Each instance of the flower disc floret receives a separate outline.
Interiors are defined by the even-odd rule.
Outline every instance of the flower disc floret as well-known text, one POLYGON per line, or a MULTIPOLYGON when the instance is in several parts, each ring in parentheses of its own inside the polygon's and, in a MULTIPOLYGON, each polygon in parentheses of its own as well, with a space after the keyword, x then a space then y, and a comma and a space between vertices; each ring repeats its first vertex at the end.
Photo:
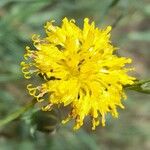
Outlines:
POLYGON ((21 63, 24 76, 28 79, 32 77, 36 78, 39 74, 43 79, 43 83, 38 86, 34 86, 30 84, 26 87, 29 91, 30 95, 34 96, 39 102, 47 101, 47 105, 42 110, 49 110, 53 108, 53 106, 58 106, 63 105, 64 107, 69 106, 71 110, 66 119, 61 122, 65 123, 71 119, 75 119, 75 124, 74 129, 78 129, 83 125, 85 117, 91 116, 92 120, 92 128, 93 130, 100 124, 105 127, 105 118, 107 113, 109 113, 116 118, 118 117, 117 107, 125 108, 122 104, 122 99, 126 98, 123 88, 126 85, 134 83, 135 78, 128 75, 127 72, 133 69, 129 68, 125 68, 126 63, 131 63, 131 58, 119 57, 113 53, 116 49, 111 43, 110 38, 111 25, 104 29, 96 28, 94 22, 90 23, 88 18, 84 18, 84 24, 82 29, 75 25, 75 20, 70 20, 63 18, 61 27, 53 25, 54 21, 49 22, 45 25, 46 37, 42 38, 36 35, 33 36, 33 41, 35 48, 34 50, 28 47, 26 49, 25 60, 21 63))

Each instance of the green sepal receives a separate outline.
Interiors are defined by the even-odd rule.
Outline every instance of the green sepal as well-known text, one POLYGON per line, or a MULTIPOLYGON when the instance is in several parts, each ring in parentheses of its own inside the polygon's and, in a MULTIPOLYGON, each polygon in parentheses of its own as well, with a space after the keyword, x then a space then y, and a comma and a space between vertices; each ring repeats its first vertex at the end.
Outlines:
POLYGON ((56 130, 58 127, 60 120, 58 113, 56 110, 46 111, 38 110, 32 114, 31 119, 31 124, 33 128, 34 126, 34 129, 39 131, 41 132, 50 133, 56 130))

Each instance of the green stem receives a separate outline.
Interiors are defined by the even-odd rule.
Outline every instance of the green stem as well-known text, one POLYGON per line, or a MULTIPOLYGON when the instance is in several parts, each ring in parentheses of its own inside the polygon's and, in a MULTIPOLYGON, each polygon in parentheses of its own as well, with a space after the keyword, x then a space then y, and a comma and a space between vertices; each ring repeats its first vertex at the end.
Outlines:
POLYGON ((128 85, 124 87, 126 90, 132 90, 144 93, 149 94, 150 94, 150 88, 148 87, 143 87, 147 84, 150 83, 150 79, 146 80, 137 81, 132 85, 128 85))
POLYGON ((1 120, 0 121, 0 127, 2 127, 12 121, 18 118, 24 113, 34 106, 34 105, 36 102, 34 98, 30 103, 26 104, 26 105, 15 112, 9 115, 5 118, 1 120))
POLYGON ((127 89, 129 89, 135 86, 141 85, 146 83, 149 82, 150 82, 150 79, 146 80, 143 80, 137 81, 132 85, 128 85, 124 87, 127 89))

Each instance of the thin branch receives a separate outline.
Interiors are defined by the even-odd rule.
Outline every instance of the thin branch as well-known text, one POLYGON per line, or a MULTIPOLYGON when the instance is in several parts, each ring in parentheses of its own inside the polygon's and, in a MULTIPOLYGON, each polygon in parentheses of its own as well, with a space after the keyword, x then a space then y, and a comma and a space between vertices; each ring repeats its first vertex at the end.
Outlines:
POLYGON ((36 101, 34 98, 30 103, 26 104, 26 105, 15 112, 11 114, 4 118, 5 119, 0 120, 0 127, 2 127, 10 122, 11 122, 16 119, 18 118, 27 111, 35 105, 36 101))

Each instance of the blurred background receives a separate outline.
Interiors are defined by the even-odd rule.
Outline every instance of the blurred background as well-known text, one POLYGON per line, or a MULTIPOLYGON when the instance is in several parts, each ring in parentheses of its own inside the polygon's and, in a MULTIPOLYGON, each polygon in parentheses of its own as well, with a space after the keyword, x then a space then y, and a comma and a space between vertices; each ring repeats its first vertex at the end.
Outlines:
MULTIPOLYGON (((135 75, 140 79, 148 79, 150 71, 149 69, 150 63, 150 41, 150 5, 149 0, 0 0, 0 119, 12 113, 24 105, 31 101, 32 97, 29 96, 25 86, 29 83, 24 78, 21 72, 20 63, 23 59, 23 55, 25 51, 25 46, 32 46, 31 37, 34 33, 44 36, 44 31, 43 27, 46 21, 54 19, 58 25, 65 16, 69 18, 74 18, 79 26, 82 26, 83 18, 87 17, 96 22, 96 25, 103 28, 109 25, 113 25, 112 38, 113 44, 120 48, 118 52, 121 55, 131 57, 136 70, 135 75)), ((150 103, 150 95, 140 93, 132 91, 127 91, 128 99, 124 102, 126 109, 124 110, 119 110, 120 114, 119 119, 112 119, 109 115, 107 119, 107 124, 105 128, 99 126, 96 131, 92 132, 88 124, 77 132, 72 131, 71 124, 67 125, 55 126, 56 121, 52 114, 44 114, 36 109, 31 110, 18 119, 5 126, 0 128, 0 150, 73 150, 145 150, 150 150, 150 117, 149 113, 150 103), (49 127, 45 129, 45 124, 49 127)), ((53 112, 55 117, 58 112, 53 112)))

